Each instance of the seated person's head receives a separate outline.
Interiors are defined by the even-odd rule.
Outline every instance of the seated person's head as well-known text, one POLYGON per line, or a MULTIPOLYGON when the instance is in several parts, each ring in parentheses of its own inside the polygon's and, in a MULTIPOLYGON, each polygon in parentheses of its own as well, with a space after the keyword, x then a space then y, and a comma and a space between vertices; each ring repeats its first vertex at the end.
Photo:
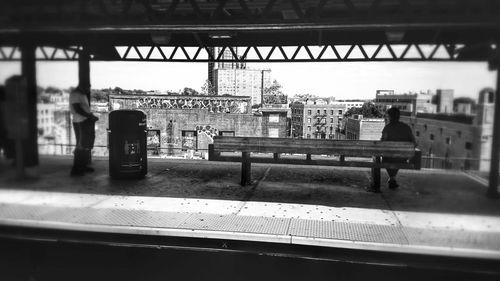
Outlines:
POLYGON ((400 111, 399 109, 395 107, 391 107, 391 108, 387 110, 387 114, 389 118, 389 122, 394 122, 399 121, 400 115, 400 111))

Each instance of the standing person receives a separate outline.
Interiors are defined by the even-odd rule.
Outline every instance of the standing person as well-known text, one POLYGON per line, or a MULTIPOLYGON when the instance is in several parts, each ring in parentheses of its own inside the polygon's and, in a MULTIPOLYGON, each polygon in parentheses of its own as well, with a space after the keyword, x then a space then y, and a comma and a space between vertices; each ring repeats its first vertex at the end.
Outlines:
POLYGON ((4 112, 5 92, 5 87, 0 85, 0 151, 5 150, 5 145, 7 137, 6 128, 4 118, 4 112))
MULTIPOLYGON (((85 174, 85 172, 94 172, 93 168, 89 166, 91 157, 91 149, 93 148, 95 136, 95 123, 99 118, 91 113, 89 100, 88 100, 85 89, 81 84, 70 93, 70 108, 76 141, 76 146, 74 152, 74 159, 73 166, 71 170, 71 176, 81 176, 85 174)), ((90 85, 89 87, 86 89, 90 89, 90 85)))
MULTIPOLYGON (((388 116, 388 124, 383 128, 381 140, 384 141, 405 141, 412 142, 416 145, 415 139, 411 129, 408 125, 399 121, 400 115, 400 109, 393 107, 388 110, 386 114, 386 119, 388 116)), ((386 168, 387 172, 389 176, 388 185, 389 189, 397 189, 399 186, 395 178, 398 172, 398 169, 392 169, 386 168)), ((401 158, 394 158, 384 157, 382 162, 389 163, 406 163, 407 159, 401 158)))

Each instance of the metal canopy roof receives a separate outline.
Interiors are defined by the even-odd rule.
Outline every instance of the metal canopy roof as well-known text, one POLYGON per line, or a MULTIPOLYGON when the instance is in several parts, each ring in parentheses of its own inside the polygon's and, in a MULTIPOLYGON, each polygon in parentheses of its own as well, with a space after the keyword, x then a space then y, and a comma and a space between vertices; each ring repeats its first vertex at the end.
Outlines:
POLYGON ((2 0, 0 4, 0 46, 16 46, 27 44, 65 48, 72 46, 83 46, 94 55, 94 59, 107 60, 122 60, 114 46, 166 46, 183 47, 192 46, 202 48, 212 46, 301 46, 406 44, 442 44, 476 46, 498 42, 500 31, 500 1, 490 0, 273 0, 78 0, 2 0))

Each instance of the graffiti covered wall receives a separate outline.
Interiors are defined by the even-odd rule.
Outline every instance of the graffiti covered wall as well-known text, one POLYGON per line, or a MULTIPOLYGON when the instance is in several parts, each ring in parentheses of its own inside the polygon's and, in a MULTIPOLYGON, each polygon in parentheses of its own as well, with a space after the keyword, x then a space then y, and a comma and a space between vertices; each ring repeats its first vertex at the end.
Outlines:
POLYGON ((110 110, 125 109, 181 109, 185 110, 202 109, 212 113, 239 113, 244 114, 249 113, 250 97, 234 96, 179 96, 171 95, 167 96, 155 95, 142 96, 128 95, 111 95, 109 98, 109 102, 110 110))
POLYGON ((205 151, 213 141, 213 137, 219 135, 220 132, 234 132, 234 136, 263 136, 262 128, 263 118, 249 113, 249 97, 219 96, 206 96, 202 97, 196 96, 147 96, 113 95, 109 100, 110 110, 125 109, 137 109, 143 111, 147 117, 147 125, 150 130, 160 130, 160 142, 161 152, 168 155, 173 155, 189 150, 205 151), (187 103, 185 98, 191 98, 187 103))

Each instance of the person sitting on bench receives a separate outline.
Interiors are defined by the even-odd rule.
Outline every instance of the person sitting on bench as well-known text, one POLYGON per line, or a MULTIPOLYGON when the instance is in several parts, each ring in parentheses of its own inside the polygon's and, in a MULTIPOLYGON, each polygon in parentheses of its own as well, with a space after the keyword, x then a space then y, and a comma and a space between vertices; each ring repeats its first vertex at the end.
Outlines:
MULTIPOLYGON (((399 121, 400 115, 400 109, 393 107, 386 111, 386 118, 388 118, 388 123, 383 129, 382 134, 381 141, 405 141, 412 142, 416 145, 415 138, 410 127, 406 124, 399 121)), ((394 169, 386 168, 387 172, 389 176, 388 185, 388 189, 397 189, 399 186, 395 178, 398 172, 398 169, 394 169)), ((384 157, 382 162, 389 163, 406 163, 407 159, 401 158, 394 158, 384 157)))

